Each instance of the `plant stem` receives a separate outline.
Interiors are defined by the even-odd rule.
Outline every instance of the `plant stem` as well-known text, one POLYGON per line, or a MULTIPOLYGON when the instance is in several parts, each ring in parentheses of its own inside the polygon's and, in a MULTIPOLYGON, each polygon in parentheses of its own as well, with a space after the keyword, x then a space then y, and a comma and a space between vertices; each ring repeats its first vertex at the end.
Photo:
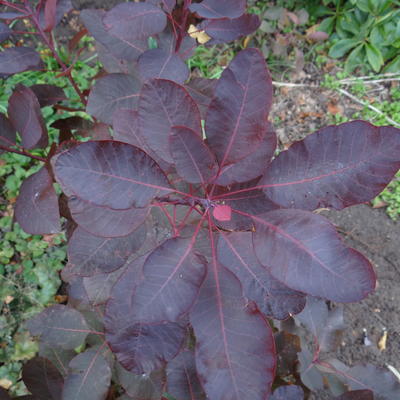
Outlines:
POLYGON ((7 147, 0 144, 0 149, 5 151, 21 155, 34 159, 40 161, 44 162, 48 161, 44 158, 39 156, 36 156, 24 150, 18 150, 7 147))

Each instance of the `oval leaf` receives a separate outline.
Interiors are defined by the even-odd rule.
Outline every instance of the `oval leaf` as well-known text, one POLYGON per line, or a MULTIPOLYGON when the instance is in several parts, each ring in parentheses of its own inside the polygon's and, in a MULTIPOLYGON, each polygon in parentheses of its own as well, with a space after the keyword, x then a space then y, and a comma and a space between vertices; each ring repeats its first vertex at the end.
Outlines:
POLYGON ((269 267, 273 276, 291 288, 316 296, 339 302, 353 302, 361 300, 374 290, 376 279, 373 268, 367 259, 356 251, 345 246, 331 223, 323 217, 306 211, 296 210, 275 210, 253 218, 256 228, 254 236, 254 244, 256 253, 260 262, 269 267))
MULTIPOLYGON (((0 145, 8 147, 13 146, 14 146, 16 141, 16 132, 14 128, 8 118, 2 113, 0 113, 0 145)), ((0 149, 0 153, 1 155, 4 151, 0 149)))
POLYGON ((160 193, 166 194, 172 191, 166 177, 158 165, 145 153, 141 150, 128 144, 111 141, 90 141, 78 145, 55 156, 52 160, 55 175, 65 194, 69 196, 76 196, 100 206, 104 206, 114 209, 126 209, 134 207, 143 208, 155 197, 160 193))
POLYGON ((191 4, 190 9, 192 12, 196 12, 200 17, 211 19, 226 18, 236 18, 240 16, 244 13, 246 6, 246 0, 204 0, 200 3, 195 3, 191 4))
POLYGON ((39 102, 40 107, 43 107, 53 105, 59 102, 67 99, 64 92, 62 88, 54 85, 44 84, 37 84, 30 86, 30 88, 36 96, 39 102))
POLYGON ((39 55, 34 49, 27 47, 14 47, 10 48, 7 48, 0 52, 0 75, 4 75, 6 76, 22 72, 29 70, 38 70, 42 68, 43 64, 39 55))
POLYGON ((327 207, 338 209, 370 201, 385 188, 400 167, 400 130, 392 127, 376 127, 364 121, 356 121, 334 126, 330 126, 322 129, 291 146, 288 150, 281 153, 272 163, 259 184, 270 199, 284 207, 311 210, 327 207))
POLYGON ((4 23, 0 22, 0 43, 1 43, 7 39, 12 34, 12 30, 4 23))
POLYGON ((21 186, 19 195, 15 207, 15 218, 25 232, 32 234, 53 234, 61 231, 60 217, 58 199, 53 185, 53 181, 45 165, 37 172, 26 179, 21 186))
POLYGON ((215 86, 218 80, 216 79, 196 78, 192 78, 189 83, 186 84, 185 87, 190 95, 195 101, 201 113, 201 118, 204 120, 206 117, 207 110, 212 99, 214 94, 215 86))
POLYGON ((220 265, 214 265, 214 271, 210 270, 207 278, 201 289, 198 300, 190 314, 190 318, 196 338, 196 363, 199 376, 208 397, 214 400, 264 400, 268 396, 275 372, 275 351, 272 331, 267 322, 258 312, 247 308, 245 299, 242 295, 240 284, 233 274, 220 265))

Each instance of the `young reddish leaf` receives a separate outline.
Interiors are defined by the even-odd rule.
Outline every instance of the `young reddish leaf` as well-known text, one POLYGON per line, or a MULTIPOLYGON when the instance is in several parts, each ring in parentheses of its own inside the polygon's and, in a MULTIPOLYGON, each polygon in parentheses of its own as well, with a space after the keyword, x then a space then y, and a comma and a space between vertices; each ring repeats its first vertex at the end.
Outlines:
POLYGON ((138 69, 140 76, 143 81, 154 78, 161 78, 170 80, 182 84, 188 79, 190 73, 188 68, 182 59, 177 55, 162 49, 154 49, 148 50, 141 55, 138 61, 138 69))
POLYGON ((236 183, 247 182, 261 176, 264 172, 273 156, 276 148, 277 141, 275 133, 272 130, 271 124, 267 123, 267 133, 263 140, 260 144, 259 148, 235 164, 229 164, 222 168, 216 181, 214 182, 219 185, 228 186, 236 183))
POLYGON ((159 8, 153 5, 144 3, 123 3, 116 6, 105 14, 103 18, 103 22, 107 32, 112 35, 122 40, 128 40, 134 38, 139 38, 151 36, 163 31, 166 26, 167 20, 165 13, 159 8))
POLYGON ((292 385, 288 385, 284 386, 281 386, 274 390, 273 394, 270 399, 271 400, 303 400, 304 398, 304 394, 303 390, 300 386, 292 385))
POLYGON ((206 134, 211 150, 215 152, 221 168, 229 164, 236 163, 254 151, 262 142, 266 133, 265 126, 271 104, 272 88, 272 82, 263 57, 259 51, 254 49, 241 51, 224 71, 216 87, 214 97, 208 110, 206 121, 206 134))
MULTIPOLYGON (((16 132, 14 128, 8 118, 2 113, 0 113, 0 145, 2 145, 7 147, 14 146, 16 142, 16 132)), ((0 149, 0 153, 1 155, 4 151, 0 149)))
POLYGON ((106 207, 97 206, 81 199, 77 197, 71 197, 68 202, 68 206, 73 220, 82 228, 86 231, 96 236, 111 238, 125 236, 130 234, 143 224, 149 213, 150 208, 132 208, 124 210, 116 210, 106 207))
POLYGON ((68 251, 68 258, 69 262, 68 267, 74 275, 85 276, 92 276, 99 273, 111 272, 123 266, 127 259, 141 247, 146 238, 146 227, 143 225, 135 231, 127 236, 115 238, 104 238, 92 235, 80 228, 76 228, 69 242, 68 251))
POLYGON ((62 376, 54 365, 48 360, 38 357, 36 357, 28 361, 23 367, 22 374, 22 378, 28 390, 34 395, 37 400, 58 400, 63 384, 63 380, 62 376))
POLYGON ((7 48, 0 52, 0 75, 4 75, 6 76, 22 72, 29 70, 40 70, 43 66, 40 56, 35 50, 29 47, 13 47, 11 48, 7 48))
POLYGON ((47 32, 51 32, 54 28, 56 24, 56 14, 57 4, 58 0, 47 0, 44 7, 44 14, 45 24, 44 31, 47 32))
POLYGON ((372 266, 366 258, 356 251, 345 246, 331 223, 323 217, 306 211, 296 210, 275 210, 253 218, 256 228, 254 236, 254 245, 258 258, 262 264, 268 266, 273 276, 291 288, 316 296, 339 302, 352 302, 361 300, 374 290, 376 277, 372 266))
POLYGON ((232 210, 230 206, 229 205, 225 205, 221 204, 223 205, 216 205, 213 209, 213 216, 216 220, 224 222, 225 221, 230 221, 231 219, 232 214, 232 210))
POLYGON ((106 360, 101 353, 102 347, 98 349, 91 349, 79 354, 70 362, 69 367, 70 371, 65 379, 62 394, 62 400, 104 400, 107 395, 111 381, 111 369, 106 360))
MULTIPOLYGON (((194 239, 173 238, 164 242, 149 255, 143 267, 143 277, 140 283, 131 295, 131 304, 136 316, 136 320, 145 323, 159 323, 163 321, 177 322, 188 310, 192 305, 196 298, 206 273, 206 260, 193 252, 194 239)), ((116 304, 119 298, 114 298, 116 304)))
POLYGON ((340 396, 334 398, 336 399, 333 400, 374 400, 373 392, 369 390, 357 390, 353 391, 350 391, 345 393, 340 396))
POLYGON ((204 400, 205 396, 197 374, 195 362, 195 355, 193 351, 189 350, 184 350, 176 357, 168 363, 167 370, 167 386, 166 391, 177 400, 204 400))
POLYGON ((107 303, 104 321, 107 341, 118 360, 126 369, 138 374, 148 373, 156 369, 163 367, 165 363, 175 357, 182 345, 186 335, 186 329, 180 324, 176 323, 144 324, 137 322, 138 315, 132 301, 135 291, 135 287, 140 286, 141 271, 146 257, 141 257, 130 264, 113 289, 111 298, 107 303))
POLYGON ((36 96, 39 102, 40 107, 50 106, 67 99, 64 92, 62 88, 54 85, 44 84, 37 84, 30 86, 30 88, 36 96))
POLYGON ((39 346, 39 356, 48 360, 58 369, 62 376, 66 376, 68 372, 68 364, 76 354, 74 350, 65 350, 57 346, 53 345, 50 346, 40 341, 39 346))
POLYGON ((244 14, 238 18, 232 19, 219 19, 207 21, 200 26, 201 30, 204 30, 206 34, 212 38, 211 44, 231 42, 241 37, 250 35, 256 31, 260 26, 261 22, 258 16, 254 14, 244 14))
POLYGON ((200 3, 195 3, 191 4, 190 9, 192 12, 196 12, 200 17, 205 18, 211 19, 228 18, 236 18, 240 16, 245 12, 246 4, 246 0, 204 0, 200 3))
POLYGON ((27 322, 27 326, 32 336, 39 336, 41 341, 49 345, 60 347, 63 349, 73 349, 81 345, 85 340, 90 330, 86 322, 81 313, 74 309, 63 305, 54 305, 47 308, 39 314, 38 314, 27 322))
POLYGON ((6 24, 0 22, 0 43, 1 43, 6 40, 7 40, 10 35, 11 35, 12 31, 6 24))
POLYGON ((37 98, 31 89, 19 84, 15 89, 9 100, 8 109, 8 115, 11 122, 21 136, 23 147, 28 149, 39 148, 45 148, 48 144, 48 137, 45 122, 41 114, 40 105, 37 98))
POLYGON ((159 193, 163 195, 172 191, 165 175, 156 163, 145 153, 141 150, 128 144, 111 141, 89 141, 78 145, 55 156, 52 160, 55 175, 63 190, 69 196, 77 196, 94 204, 120 210, 136 207, 144 207, 159 193))
POLYGON ((105 28, 103 24, 103 17, 105 16, 106 12, 102 10, 85 9, 80 13, 80 17, 90 34, 113 56, 120 60, 125 60, 131 62, 136 60, 148 48, 147 37, 137 38, 130 37, 123 40, 110 34, 105 28))
POLYGON ((53 186, 53 181, 46 166, 44 166, 37 172, 27 178, 21 186, 19 195, 15 207, 15 218, 25 232, 32 234, 53 234, 61 231, 60 217, 58 201, 57 195, 53 186))
POLYGON ((191 129, 201 137, 201 123, 199 111, 194 101, 183 87, 171 81, 159 79, 152 79, 143 85, 140 95, 138 110, 138 121, 140 134, 145 140, 148 146, 160 157, 168 163, 172 164, 174 161, 170 154, 169 147, 169 137, 172 126, 182 126, 191 129))
POLYGON ((243 289, 243 294, 249 299, 255 302, 262 313, 271 318, 275 318, 281 320, 288 318, 291 314, 297 314, 304 308, 306 300, 303 294, 288 288, 273 277, 268 268, 262 266, 257 259, 253 247, 252 232, 237 232, 228 234, 221 233, 218 243, 218 260, 230 270, 238 278, 242 285, 243 289))
POLYGON ((184 86, 190 95, 196 102, 201 114, 201 118, 205 120, 208 107, 214 95, 214 92, 217 81, 216 79, 197 78, 193 78, 184 86))
POLYGON ((312 210, 324 207, 330 207, 338 209, 369 201, 382 191, 400 167, 400 130, 392 127, 376 127, 366 122, 360 121, 354 121, 335 126, 330 126, 322 129, 291 146, 288 150, 281 153, 271 164, 260 183, 268 197, 285 207, 312 210))
POLYGON ((218 168, 215 157, 211 152, 201 137, 197 133, 190 129, 182 126, 172 127, 170 139, 170 151, 176 167, 178 174, 188 182, 193 183, 199 183, 204 184, 209 182, 216 175, 218 168))
POLYGON ((90 92, 87 107, 87 112, 101 121, 108 124, 112 124, 113 113, 120 108, 135 109, 138 101, 140 85, 140 81, 136 78, 130 75, 124 74, 110 74, 97 80, 90 92))
POLYGON ((199 376, 208 397, 214 400, 261 400, 267 397, 274 377, 275 367, 275 350, 272 331, 267 322, 258 311, 251 310, 247 306, 239 282, 233 274, 220 265, 214 260, 214 271, 210 269, 207 278, 200 291, 198 300, 190 314, 190 318, 196 338, 196 363, 199 376))

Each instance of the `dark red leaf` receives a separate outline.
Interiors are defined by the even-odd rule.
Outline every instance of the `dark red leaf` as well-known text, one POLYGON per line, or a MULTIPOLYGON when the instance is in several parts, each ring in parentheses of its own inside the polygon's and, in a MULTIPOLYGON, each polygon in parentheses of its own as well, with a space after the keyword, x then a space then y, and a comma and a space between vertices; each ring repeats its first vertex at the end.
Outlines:
POLYGON ((56 5, 49 6, 53 9, 47 11, 51 14, 55 11, 54 20, 54 25, 49 31, 60 23, 64 15, 71 11, 73 8, 71 0, 57 0, 57 2, 53 0, 46 0, 46 7, 42 7, 39 14, 39 20, 40 24, 43 29, 47 26, 48 20, 46 17, 46 11, 47 3, 58 3, 56 5))
POLYGON ((137 229, 145 220, 150 210, 149 208, 134 208, 123 210, 116 210, 106 207, 101 207, 85 201, 77 197, 71 197, 68 202, 68 206, 72 217, 77 224, 86 231, 96 236, 111 238, 124 236, 128 235, 137 229))
POLYGON ((136 38, 130 37, 123 40, 110 34, 105 28, 103 24, 103 18, 106 13, 102 10, 95 10, 87 9, 80 12, 80 17, 90 34, 110 53, 119 60, 134 61, 148 48, 147 38, 136 38))
POLYGON ((15 207, 15 218, 25 232, 32 234, 53 234, 61 231, 60 218, 58 199, 53 185, 53 181, 46 166, 44 166, 37 172, 26 179, 21 186, 19 195, 15 207))
POLYGON ((190 10, 197 13, 200 17, 212 19, 225 18, 236 18, 240 16, 245 12, 246 4, 246 0, 204 0, 200 3, 194 3, 190 6, 190 10))
POLYGON ((205 396, 197 374, 195 362, 195 355, 193 351, 189 350, 184 350, 176 357, 168 363, 167 370, 167 392, 177 400, 204 400, 205 396))
POLYGON ((352 302, 361 300, 374 290, 376 277, 372 266, 366 258, 356 251, 345 246, 331 223, 322 216, 305 211, 297 210, 275 210, 253 218, 256 228, 254 239, 255 250, 261 263, 271 268, 271 272, 274 277, 293 289, 316 296, 339 302, 352 302))
POLYGON ((148 373, 156 369, 163 367, 165 363, 175 357, 182 345, 186 334, 186 329, 178 323, 142 324, 137 322, 137 316, 135 308, 132 304, 132 298, 135 292, 135 287, 140 285, 141 271, 146 257, 141 257, 130 264, 125 272, 112 290, 112 296, 107 303, 106 311, 104 320, 107 340, 118 361, 128 370, 138 374, 148 373))
POLYGON ((270 400, 303 400, 304 398, 304 394, 303 390, 300 386, 292 385, 288 385, 286 386, 281 386, 276 389, 273 393, 273 394, 270 398, 270 400))
POLYGON ((52 363, 58 370, 62 376, 66 376, 68 372, 68 365, 71 360, 76 354, 74 350, 65 350, 57 346, 53 345, 48 345, 40 341, 39 346, 39 356, 48 360, 52 362, 52 363))
POLYGON ((146 238, 146 227, 143 225, 128 236, 113 238, 104 238, 92 235, 80 228, 76 228, 69 242, 68 251, 69 269, 72 274, 82 276, 91 276, 100 273, 111 272, 123 266, 129 257, 137 251, 142 245, 146 238))
POLYGON ((174 161, 178 174, 188 182, 193 183, 199 183, 203 184, 210 182, 215 177, 218 170, 218 166, 215 157, 211 152, 200 136, 195 132, 188 128, 181 126, 177 127, 173 127, 171 131, 170 142, 170 152, 174 161))
POLYGON ((382 191, 400 167, 400 130, 392 127, 376 127, 364 121, 354 121, 335 126, 331 126, 322 129, 290 147, 287 151, 281 153, 272 163, 260 183, 268 197, 285 207, 312 210, 324 207, 331 207, 337 209, 369 201, 382 191))
POLYGON ((64 92, 62 88, 54 85, 43 84, 31 85, 30 88, 36 96, 38 100, 41 108, 42 107, 53 105, 59 102, 67 99, 64 92))
POLYGON ((10 396, 9 397, 8 392, 4 389, 0 387, 0 400, 12 400, 10 396))
POLYGON ((105 14, 103 18, 103 22, 107 32, 116 37, 123 40, 128 40, 134 38, 141 38, 151 36, 163 31, 166 26, 167 20, 165 13, 159 8, 153 5, 144 3, 123 3, 116 6, 105 14))
POLYGON ((135 109, 139 98, 140 81, 131 75, 123 74, 110 74, 99 79, 90 91, 87 107, 87 112, 101 121, 108 124, 112 124, 113 113, 120 108, 135 109))
POLYGON ((63 380, 62 376, 54 365, 50 361, 40 357, 29 360, 23 367, 22 376, 24 383, 31 394, 35 396, 37 400, 59 400, 59 395, 62 389, 63 384, 63 380))
POLYGON ((217 79, 196 78, 192 78, 185 86, 191 97, 194 99, 198 106, 201 113, 202 119, 206 119, 206 113, 210 103, 214 95, 215 86, 217 82, 217 79))
POLYGON ((172 191, 165 175, 155 162, 143 151, 131 145, 112 141, 89 141, 78 145, 52 158, 54 172, 57 180, 60 184, 65 194, 69 196, 76 196, 100 206, 105 206, 115 209, 126 209, 134 207, 144 207, 155 197, 160 193, 164 195, 172 191))
MULTIPOLYGON (((2 145, 7 147, 14 146, 16 142, 16 132, 14 128, 8 118, 2 113, 0 113, 0 145, 2 145)), ((1 155, 4 151, 0 149, 0 153, 1 155)))
POLYGON ((218 244, 218 259, 223 264, 238 278, 242 285, 243 289, 243 294, 249 299, 255 302, 262 313, 269 317, 281 320, 288 318, 292 314, 297 314, 305 307, 305 296, 302 294, 287 287, 275 279, 271 274, 268 268, 262 266, 257 259, 253 247, 252 232, 238 232, 227 234, 221 232, 218 244))
POLYGON ((188 79, 190 73, 188 68, 184 61, 177 55, 162 49, 154 49, 148 50, 141 55, 138 61, 138 69, 140 76, 143 81, 154 78, 161 78, 170 80, 182 84, 188 79))
POLYGON ((196 338, 196 363, 199 376, 208 397, 214 400, 259 400, 267 398, 274 377, 275 367, 275 349, 271 328, 261 314, 247 306, 247 302, 242 296, 240 284, 234 275, 214 260, 213 269, 209 269, 208 276, 200 291, 198 300, 190 314, 190 318, 196 338))
POLYGON ((54 305, 47 308, 39 314, 38 314, 27 322, 28 329, 33 336, 39 336, 41 341, 49 345, 60 347, 63 349, 74 349, 82 344, 85 340, 90 330, 86 322, 81 313, 74 309, 63 305, 54 305))
POLYGON ((345 393, 340 396, 334 398, 336 399, 333 400, 374 400, 373 392, 369 390, 357 390, 353 391, 350 391, 345 393))
POLYGON ((12 31, 6 24, 0 22, 0 43, 6 40, 11 35, 12 31))
POLYGON ((70 362, 69 367, 70 371, 68 375, 65 379, 62 394, 62 400, 104 400, 107 395, 111 381, 111 370, 106 360, 101 353, 102 346, 98 350, 90 349, 78 355, 70 362))
POLYGON ((273 156, 275 151, 277 142, 276 135, 272 130, 271 124, 267 123, 267 127, 266 135, 262 143, 260 143, 259 148, 235 164, 230 164, 224 167, 221 171, 216 182, 219 185, 226 186, 242 182, 246 182, 261 176, 264 172, 273 156))
POLYGON ((27 47, 14 47, 10 48, 7 48, 0 52, 0 75, 4 75, 6 76, 22 72, 29 70, 38 70, 42 68, 43 64, 38 53, 34 49, 27 47))
POLYGON ((172 164, 174 161, 170 154, 169 145, 169 137, 172 126, 182 126, 191 129, 201 137, 202 136, 200 114, 197 106, 194 101, 183 87, 171 81, 159 79, 153 79, 144 84, 140 96, 138 110, 138 119, 140 134, 145 140, 148 146, 160 157, 168 163, 172 164))
POLYGON ((28 149, 39 148, 45 148, 48 144, 48 137, 45 122, 41 114, 40 105, 36 96, 33 91, 29 88, 19 84, 13 92, 9 100, 8 109, 8 115, 11 122, 21 136, 23 147, 28 149))
POLYGON ((265 127, 271 103, 272 89, 272 83, 263 57, 259 51, 254 49, 241 51, 224 71, 215 89, 215 93, 207 114, 206 123, 206 134, 211 150, 215 152, 221 168, 225 166, 239 161, 254 151, 262 142, 266 133, 265 127))
POLYGON ((49 32, 52 31, 56 24, 56 18, 57 0, 46 0, 44 11, 45 26, 44 29, 45 32, 49 32))
POLYGON ((200 25, 200 29, 205 31, 207 35, 213 39, 208 44, 224 43, 234 41, 241 37, 249 35, 255 32, 259 27, 261 22, 258 16, 254 14, 244 14, 238 18, 232 19, 219 19, 208 21, 200 25))

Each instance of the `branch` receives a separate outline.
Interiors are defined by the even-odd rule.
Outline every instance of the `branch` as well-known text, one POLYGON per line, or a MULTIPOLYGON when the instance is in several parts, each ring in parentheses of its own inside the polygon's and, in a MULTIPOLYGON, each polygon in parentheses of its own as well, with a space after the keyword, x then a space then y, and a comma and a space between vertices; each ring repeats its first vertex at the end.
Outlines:
POLYGON ((18 150, 7 147, 0 144, 0 149, 5 151, 21 155, 40 161, 44 162, 48 161, 44 158, 39 156, 36 156, 24 150, 18 150))

